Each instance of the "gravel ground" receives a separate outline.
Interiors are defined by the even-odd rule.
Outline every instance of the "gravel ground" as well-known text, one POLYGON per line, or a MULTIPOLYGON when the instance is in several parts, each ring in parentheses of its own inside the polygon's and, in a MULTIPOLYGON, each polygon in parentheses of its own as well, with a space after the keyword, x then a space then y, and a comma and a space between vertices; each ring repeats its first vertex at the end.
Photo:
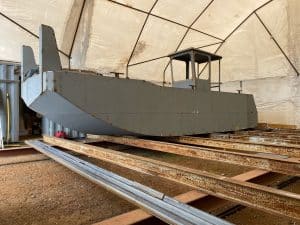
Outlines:
MULTIPOLYGON (((6 165, 5 160, 12 162, 11 158, 5 159, 0 157, 0 225, 18 225, 29 224, 40 225, 61 224, 65 225, 72 224, 91 224, 131 210, 136 207, 125 201, 60 165, 51 160, 46 160, 6 165)), ((233 176, 247 171, 250 168, 233 166, 223 163, 218 163, 209 161, 176 156, 164 153, 133 149, 123 149, 122 151, 155 159, 177 164, 196 169, 204 170, 214 173, 229 176, 233 176)), ((173 196, 190 190, 190 188, 173 182, 168 181, 152 176, 133 171, 98 160, 85 157, 81 157, 111 171, 154 188, 171 196, 173 196)), ((238 224, 257 224, 266 225, 277 224, 288 225, 296 223, 287 219, 277 217, 255 210, 246 208, 225 219, 238 224)), ((289 191, 300 193, 300 182, 296 182, 287 188, 289 191)), ((35 160, 43 157, 35 155, 32 156, 35 160)), ((27 161, 30 155, 27 155, 27 161)))

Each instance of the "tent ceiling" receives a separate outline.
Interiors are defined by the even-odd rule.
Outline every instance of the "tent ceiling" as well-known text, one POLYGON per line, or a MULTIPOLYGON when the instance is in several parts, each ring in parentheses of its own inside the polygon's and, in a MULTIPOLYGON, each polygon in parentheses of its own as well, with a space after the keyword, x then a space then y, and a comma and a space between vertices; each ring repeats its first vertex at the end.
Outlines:
MULTIPOLYGON (((276 76, 291 76, 297 74, 300 69, 300 22, 296 14, 300 9, 300 2, 296 0, 227 0, 225 5, 223 0, 71 0, 33 0, 29 1, 13 0, 0 0, 0 21, 2 32, 0 39, 0 52, 2 60, 20 61, 20 47, 24 44, 33 46, 37 58, 38 28, 41 23, 52 26, 55 30, 61 57, 65 67, 85 69, 93 70, 104 73, 113 72, 126 72, 126 67, 129 63, 129 77, 158 81, 161 81, 163 72, 169 73, 168 60, 165 56, 175 51, 191 47, 200 48, 206 51, 216 52, 223 57, 223 81, 251 79, 276 76), (140 64, 143 60, 148 62, 140 64)), ((175 79, 182 79, 183 65, 176 65, 175 79)), ((207 72, 205 66, 199 71, 207 72)))

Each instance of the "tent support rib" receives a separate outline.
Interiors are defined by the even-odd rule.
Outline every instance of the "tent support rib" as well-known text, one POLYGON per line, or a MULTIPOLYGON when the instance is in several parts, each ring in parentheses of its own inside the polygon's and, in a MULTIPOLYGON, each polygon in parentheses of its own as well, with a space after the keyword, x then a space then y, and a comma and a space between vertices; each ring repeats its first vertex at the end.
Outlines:
MULTIPOLYGON (((237 30, 254 14, 256 14, 256 12, 269 4, 275 0, 270 0, 268 1, 262 5, 257 8, 252 12, 233 29, 232 32, 229 33, 224 40, 224 42, 220 44, 220 45, 216 50, 214 53, 216 54, 222 46, 236 31, 237 30)), ((198 77, 200 76, 207 66, 207 63, 202 69, 200 73, 199 72, 198 77)))
POLYGON ((266 25, 262 20, 259 15, 255 12, 255 14, 258 19, 265 29, 278 48, 284 56, 298 76, 299 76, 299 72, 295 66, 291 61, 285 52, 275 38, 272 34, 271 32, 266 25))
POLYGON ((149 17, 151 13, 158 1, 159 0, 156 0, 147 14, 146 18, 145 19, 141 29, 139 33, 133 48, 132 50, 129 58, 126 65, 126 78, 128 78, 128 67, 130 66, 129 64, 132 58, 137 45, 144 29, 149 17))
MULTIPOLYGON (((28 29, 22 25, 6 15, 4 13, 0 12, 0 15, 17 26, 23 30, 24 31, 28 33, 32 36, 38 39, 39 39, 39 36, 28 29)), ((58 49, 59 52, 68 58, 70 58, 68 54, 58 49)))
MULTIPOLYGON (((114 0, 108 0, 109 2, 128 8, 137 11, 141 13, 147 14, 149 13, 143 10, 139 9, 138 9, 134 7, 118 2, 114 0)), ((160 16, 155 14, 150 13, 149 15, 165 21, 178 25, 183 27, 188 28, 188 26, 181 23, 177 22, 174 21, 160 16)), ((224 40, 220 38, 215 36, 199 30, 194 28, 189 28, 192 30, 203 34, 208 36, 212 37, 221 41, 223 41, 224 40)))
MULTIPOLYGON (((168 55, 164 55, 164 56, 153 58, 148 60, 142 61, 135 63, 127 65, 129 66, 133 66, 138 65, 149 62, 157 60, 168 57, 168 55)), ((219 44, 221 44, 224 42, 215 42, 217 43, 211 43, 213 44, 204 45, 196 48, 198 48, 198 49, 211 46, 219 44)))
MULTIPOLYGON (((71 57, 74 46, 78 31, 81 20, 85 5, 86 5, 86 0, 83 0, 82 6, 81 7, 80 12, 76 26, 76 27, 72 41, 71 47, 69 53, 69 59, 70 59, 71 59, 71 57)), ((69 60, 69 69, 70 67, 70 60, 69 60)))
MULTIPOLYGON (((192 27, 198 20, 206 11, 214 1, 215 0, 211 0, 206 6, 194 20, 187 29, 186 31, 182 37, 175 50, 175 52, 178 51, 178 50, 183 42, 188 33, 191 29, 192 27)), ((163 71, 164 75, 167 69, 170 64, 170 59, 164 69, 164 73, 163 71)))

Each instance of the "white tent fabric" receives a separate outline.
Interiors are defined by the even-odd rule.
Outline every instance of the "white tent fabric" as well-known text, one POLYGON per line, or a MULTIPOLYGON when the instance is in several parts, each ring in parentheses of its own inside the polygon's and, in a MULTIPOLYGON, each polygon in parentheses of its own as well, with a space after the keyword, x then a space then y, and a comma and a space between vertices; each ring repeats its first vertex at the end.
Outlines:
MULTIPOLYGON (((265 79, 276 80, 283 77, 292 77, 287 79, 297 79, 297 74, 300 70, 300 20, 297 14, 300 10, 300 0, 294 0, 159 0, 32 0, 28 1, 16 0, 0 0, 0 24, 2 31, 0 38, 0 60, 13 61, 20 61, 20 49, 23 44, 33 46, 37 59, 38 37, 38 28, 41 23, 52 26, 55 31, 64 67, 97 71, 101 73, 119 72, 126 73, 126 66, 130 65, 128 69, 130 78, 144 79, 156 82, 161 82, 165 70, 167 80, 170 80, 169 60, 165 56, 175 51, 190 47, 200 48, 223 56, 222 65, 222 79, 224 90, 236 91, 239 87, 239 81, 251 81, 252 88, 244 86, 245 90, 254 94, 258 93, 262 94, 262 84, 265 79)), ((177 62, 174 71, 176 80, 184 78, 184 66, 177 62)), ((276 122, 287 122, 293 124, 300 124, 297 112, 293 114, 290 118, 281 120, 276 117, 276 122)), ((259 110, 264 111, 268 105, 269 99, 265 101, 259 96, 259 110)), ((200 65, 201 77, 205 77, 207 73, 207 67, 200 65)), ((292 112, 299 103, 295 100, 288 112, 292 112)), ((295 97, 298 91, 286 91, 295 97)), ((212 67, 213 72, 217 72, 217 66, 212 67)), ((298 89, 294 84, 290 88, 298 89)), ((282 85, 290 85, 289 81, 282 85)), ((216 80, 217 73, 212 79, 216 80)))

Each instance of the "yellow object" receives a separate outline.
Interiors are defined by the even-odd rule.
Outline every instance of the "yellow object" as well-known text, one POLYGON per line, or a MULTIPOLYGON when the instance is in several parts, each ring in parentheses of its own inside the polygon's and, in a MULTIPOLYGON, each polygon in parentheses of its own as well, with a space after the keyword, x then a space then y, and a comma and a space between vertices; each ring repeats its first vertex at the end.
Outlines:
POLYGON ((8 143, 10 139, 10 124, 11 126, 10 119, 11 121, 10 116, 11 112, 10 105, 10 100, 9 95, 10 94, 6 93, 6 111, 7 115, 6 119, 7 117, 6 126, 7 124, 6 131, 6 142, 8 143))

